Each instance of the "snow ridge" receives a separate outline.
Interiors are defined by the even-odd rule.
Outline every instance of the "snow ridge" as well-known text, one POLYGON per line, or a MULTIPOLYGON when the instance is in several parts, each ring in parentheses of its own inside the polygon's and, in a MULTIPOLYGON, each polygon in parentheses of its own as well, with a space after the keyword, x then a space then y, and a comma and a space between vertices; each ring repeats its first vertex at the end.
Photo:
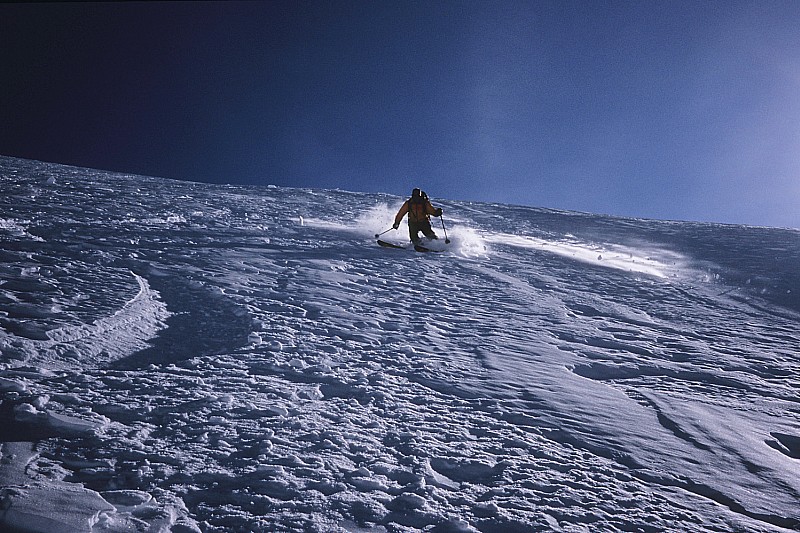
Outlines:
MULTIPOLYGON (((139 287, 139 293, 111 316, 95 320, 94 324, 60 328, 46 332, 53 345, 71 345, 73 353, 69 357, 81 360, 81 366, 85 368, 103 366, 124 356, 133 353, 146 347, 146 341, 154 336, 157 331, 163 327, 163 322, 169 315, 164 304, 157 299, 157 295, 150 287, 146 279, 131 272, 139 287)), ((46 350, 54 350, 51 346, 44 350, 41 342, 35 346, 40 357, 46 350)), ((29 362, 37 362, 36 358, 29 362)))
POLYGON ((95 320, 92 324, 82 324, 62 327, 45 331, 47 340, 39 340, 23 338, 11 338, 6 335, 0 336, 0 342, 29 364, 47 367, 52 370, 74 368, 76 361, 84 369, 101 367, 147 347, 147 341, 153 337, 159 329, 164 327, 163 320, 169 316, 165 305, 157 299, 157 295, 144 278, 131 272, 139 288, 137 294, 112 315, 95 320))

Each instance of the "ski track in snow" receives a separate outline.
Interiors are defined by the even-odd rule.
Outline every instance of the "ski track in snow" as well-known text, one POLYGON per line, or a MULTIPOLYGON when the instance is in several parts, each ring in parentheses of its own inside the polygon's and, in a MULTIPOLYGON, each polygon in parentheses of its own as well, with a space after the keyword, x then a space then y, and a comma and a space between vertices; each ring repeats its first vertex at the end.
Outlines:
MULTIPOLYGON (((200 185, 0 157, 0 175, 5 193, 0 219, 0 383, 3 459, 0 463, 1 525, 41 531, 371 531, 784 531, 800 529, 800 416, 798 384, 800 232, 787 230, 625 219, 511 206, 442 201, 451 243, 431 242, 441 255, 375 247, 373 235, 388 228, 402 199, 389 196, 314 190, 200 185)), ((405 244, 404 228, 383 237, 405 244)))

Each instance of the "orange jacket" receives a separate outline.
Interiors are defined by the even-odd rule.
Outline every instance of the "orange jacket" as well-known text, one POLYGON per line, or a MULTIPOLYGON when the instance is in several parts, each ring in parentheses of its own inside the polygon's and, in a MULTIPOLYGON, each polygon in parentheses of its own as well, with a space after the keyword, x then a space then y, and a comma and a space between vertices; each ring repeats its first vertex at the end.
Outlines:
POLYGON ((429 216, 437 214, 438 210, 434 208, 428 199, 421 198, 418 200, 406 200, 398 212, 395 218, 395 225, 398 225, 404 216, 408 213, 410 223, 417 223, 429 219, 429 216))

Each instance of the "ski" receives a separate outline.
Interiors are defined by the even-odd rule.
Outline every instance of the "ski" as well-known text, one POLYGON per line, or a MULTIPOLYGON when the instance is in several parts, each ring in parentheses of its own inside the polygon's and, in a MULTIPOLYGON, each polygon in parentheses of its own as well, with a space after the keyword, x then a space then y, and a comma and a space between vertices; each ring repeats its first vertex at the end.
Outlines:
MULTIPOLYGON (((381 240, 380 239, 376 241, 380 246, 389 248, 402 249, 407 249, 410 247, 406 245, 400 245, 381 240)), ((429 248, 420 244, 414 244, 414 249, 418 252, 441 252, 444 250, 437 250, 429 248)))
POLYGON ((393 248, 405 249, 407 247, 406 246, 390 243, 379 239, 377 242, 380 246, 384 247, 393 248))
POLYGON ((435 250, 415 243, 414 248, 417 252, 440 252, 443 250, 435 250))

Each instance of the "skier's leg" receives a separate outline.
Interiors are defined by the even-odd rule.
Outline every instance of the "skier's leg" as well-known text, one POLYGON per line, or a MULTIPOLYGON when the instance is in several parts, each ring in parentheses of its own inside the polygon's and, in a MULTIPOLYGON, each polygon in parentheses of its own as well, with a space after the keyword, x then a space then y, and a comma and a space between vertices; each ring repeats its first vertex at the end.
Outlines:
POLYGON ((430 239, 438 239, 438 237, 431 228, 430 223, 425 223, 421 229, 424 235, 430 239))
POLYGON ((418 234, 420 230, 419 225, 416 223, 409 221, 408 225, 409 229, 409 233, 410 239, 413 243, 419 242, 419 236, 418 234))

